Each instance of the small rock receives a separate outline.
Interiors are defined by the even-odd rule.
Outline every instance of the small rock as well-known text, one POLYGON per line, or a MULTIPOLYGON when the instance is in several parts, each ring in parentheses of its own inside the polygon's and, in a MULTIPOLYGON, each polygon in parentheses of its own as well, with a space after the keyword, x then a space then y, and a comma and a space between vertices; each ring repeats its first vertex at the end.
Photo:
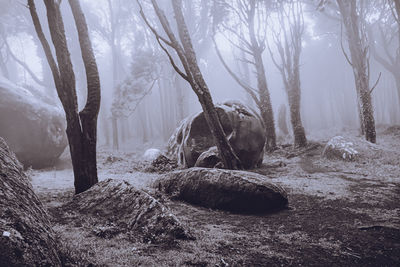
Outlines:
POLYGON ((354 148, 354 144, 343 137, 341 136, 336 136, 331 139, 326 145, 322 153, 323 156, 330 159, 334 158, 339 159, 341 159, 345 161, 354 161, 359 154, 358 151, 354 148))
POLYGON ((149 148, 151 149, 147 149, 143 155, 143 159, 147 161, 152 161, 156 159, 161 155, 162 155, 162 153, 159 149, 153 148, 149 148))
POLYGON ((197 160, 195 164, 195 167, 214 168, 219 164, 217 163, 221 163, 221 158, 219 157, 218 150, 216 146, 212 146, 214 147, 211 147, 206 151, 201 154, 197 160))

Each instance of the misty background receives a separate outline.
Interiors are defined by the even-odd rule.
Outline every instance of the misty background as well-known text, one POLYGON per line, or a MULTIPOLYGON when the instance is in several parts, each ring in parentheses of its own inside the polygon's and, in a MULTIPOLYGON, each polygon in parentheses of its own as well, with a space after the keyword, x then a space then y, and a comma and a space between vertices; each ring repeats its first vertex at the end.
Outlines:
MULTIPOLYGON (((86 17, 100 74, 102 95, 98 127, 98 144, 116 149, 127 150, 140 146, 161 146, 167 141, 181 120, 189 115, 201 110, 197 97, 186 82, 173 69, 167 57, 140 16, 137 1, 125 0, 82 0, 81 5, 86 17)), ((324 12, 317 9, 318 1, 304 1, 302 5, 304 20, 304 31, 300 61, 301 97, 301 116, 307 136, 323 131, 333 133, 359 129, 356 93, 352 68, 346 61, 342 48, 347 49, 347 43, 340 19, 334 12, 324 12)), ((34 29, 28 9, 24 1, 0 0, 0 53, 1 77, 35 92, 40 92, 61 107, 48 64, 34 29)), ((394 76, 378 62, 376 54, 386 58, 398 50, 398 31, 387 1, 374 1, 368 12, 368 40, 374 44, 374 52, 370 51, 370 86, 374 84, 381 72, 381 78, 372 93, 373 108, 377 126, 400 123, 400 98, 394 76), (388 45, 384 46, 385 40, 389 40, 388 45)), ((212 38, 212 20, 221 11, 215 8, 214 1, 196 0, 185 0, 183 10, 197 55, 200 68, 209 87, 215 104, 230 100, 239 100, 255 108, 255 104, 224 68, 216 53, 212 38)), ((80 111, 86 100, 86 78, 73 18, 66 0, 61 5, 69 48, 77 81, 77 91, 80 111)), ((228 65, 240 76, 246 76, 250 84, 256 84, 256 78, 251 68, 247 70, 239 59, 241 52, 227 39, 235 37, 231 33, 222 31, 215 34, 216 43, 228 65)), ((283 104, 287 107, 287 98, 280 73, 273 63, 267 48, 262 55, 275 119, 278 115, 278 109, 283 104)), ((273 11, 268 18, 266 30, 267 42, 273 55, 277 53, 270 31, 280 23, 273 11)), ((43 1, 37 1, 36 6, 46 37, 50 40, 43 1)), ((156 28, 160 29, 151 6, 144 1, 144 8, 149 20, 156 28)), ((173 13, 168 1, 160 1, 160 5, 172 22, 173 13)), ((278 143, 282 134, 277 127, 278 143)), ((288 127, 290 127, 289 112, 287 114, 288 127)))

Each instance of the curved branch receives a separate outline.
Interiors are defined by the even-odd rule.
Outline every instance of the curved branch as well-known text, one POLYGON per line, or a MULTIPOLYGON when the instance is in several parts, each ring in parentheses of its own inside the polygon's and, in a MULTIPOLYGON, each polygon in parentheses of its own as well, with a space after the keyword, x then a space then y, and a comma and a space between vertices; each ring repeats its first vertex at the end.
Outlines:
POLYGON ((7 42, 6 38, 3 37, 5 45, 7 49, 8 53, 14 61, 15 61, 25 69, 36 83, 44 87, 46 86, 46 85, 43 80, 39 79, 36 75, 30 68, 26 63, 16 57, 9 46, 8 42, 7 42))
POLYGON ((213 34, 212 38, 215 50, 217 54, 217 55, 224 67, 234 80, 251 96, 256 103, 258 105, 260 102, 255 92, 257 91, 249 85, 247 84, 238 77, 229 67, 223 58, 217 45, 215 39, 214 35, 213 34))

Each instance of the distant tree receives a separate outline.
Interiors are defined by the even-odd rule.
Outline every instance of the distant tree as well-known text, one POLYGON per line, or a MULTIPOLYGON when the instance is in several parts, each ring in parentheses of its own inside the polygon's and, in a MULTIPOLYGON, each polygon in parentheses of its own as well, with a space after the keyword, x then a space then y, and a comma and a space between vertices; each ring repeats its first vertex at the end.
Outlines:
POLYGON ((159 57, 149 49, 136 51, 132 59, 130 75, 116 87, 112 105, 112 113, 116 115, 118 118, 123 117, 129 117, 136 109, 145 96, 150 93, 155 83, 159 78, 159 72, 157 62, 159 57))
MULTIPOLYGON (((167 37, 165 38, 158 33, 155 28, 151 26, 144 13, 142 7, 140 12, 142 17, 155 36, 160 46, 168 56, 172 65, 178 74, 186 80, 196 94, 201 105, 208 125, 214 139, 223 163, 224 167, 230 169, 241 169, 242 165, 229 142, 224 132, 217 112, 214 106, 209 89, 203 77, 197 62, 196 56, 191 39, 182 11, 182 0, 171 0, 180 41, 176 37, 164 12, 159 7, 156 0, 151 0, 152 5, 160 23, 167 37), (177 54, 184 69, 183 71, 177 66, 172 56, 164 45, 171 47, 177 54)), ((137 0, 138 4, 141 5, 140 1, 137 0)))
POLYGON ((289 134, 288 127, 287 128, 286 112, 286 108, 285 104, 281 104, 278 110, 278 126, 280 131, 286 136, 289 134))
POLYGON ((268 45, 272 61, 281 74, 286 94, 287 94, 290 112, 290 117, 293 131, 295 147, 303 147, 307 145, 307 141, 304 129, 302 123, 300 110, 301 96, 300 67, 300 56, 302 48, 302 38, 304 31, 304 21, 302 3, 298 0, 288 0, 278 2, 277 7, 277 15, 279 23, 278 28, 270 27, 272 32, 272 36, 279 55, 279 62, 276 58, 270 47, 268 45))
POLYGON ((35 5, 33 0, 28 0, 28 5, 35 28, 45 53, 52 72, 58 95, 65 111, 67 123, 67 133, 74 174, 74 179, 75 193, 80 193, 88 189, 98 182, 96 159, 97 123, 97 119, 100 106, 100 84, 97 66, 89 37, 88 30, 85 18, 78 0, 68 0, 73 14, 78 34, 82 57, 86 71, 88 96, 86 104, 83 110, 78 113, 78 107, 75 81, 75 77, 68 48, 60 6, 61 1, 51 0, 44 0, 47 12, 48 23, 50 32, 56 55, 56 61, 54 58, 49 44, 43 32, 39 18, 37 14, 35 5))
POLYGON ((378 1, 370 3, 372 6, 372 12, 377 11, 380 15, 378 19, 372 25, 368 25, 368 35, 372 54, 377 62, 381 64, 393 77, 396 83, 398 102, 400 105, 400 0, 388 0, 386 1, 378 1))
POLYGON ((344 0, 337 0, 337 2, 343 23, 346 30, 347 39, 350 52, 350 58, 345 54, 348 61, 352 67, 355 80, 356 89, 359 100, 359 105, 361 125, 362 132, 365 134, 366 140, 375 144, 376 140, 375 119, 374 118, 371 94, 376 85, 371 89, 369 82, 370 78, 369 59, 369 47, 366 29, 366 14, 363 5, 364 5, 363 1, 357 0, 346 1, 344 0))
POLYGON ((276 149, 276 140, 275 125, 273 113, 263 60, 263 53, 266 47, 265 41, 266 13, 264 6, 264 2, 251 0, 236 0, 228 1, 214 0, 213 27, 214 36, 219 31, 239 52, 240 56, 238 60, 245 64, 254 67, 255 73, 257 80, 257 88, 253 88, 246 79, 235 73, 224 59, 218 47, 214 37, 214 46, 218 56, 226 70, 254 101, 258 107, 266 129, 266 149, 270 151, 276 149))
MULTIPOLYGON (((356 0, 338 0, 334 1, 324 0, 319 1, 318 9, 322 11, 326 11, 325 7, 329 5, 331 11, 333 10, 340 14, 341 23, 345 28, 350 55, 349 57, 342 44, 342 49, 346 59, 352 68, 353 72, 358 103, 359 117, 361 128, 361 133, 365 136, 366 140, 375 143, 376 141, 376 135, 375 122, 371 94, 379 81, 380 75, 372 87, 370 87, 370 68, 369 59, 370 53, 367 31, 367 20, 366 20, 368 8, 366 8, 368 1, 356 0)), ((342 33, 340 42, 342 42, 342 33)))

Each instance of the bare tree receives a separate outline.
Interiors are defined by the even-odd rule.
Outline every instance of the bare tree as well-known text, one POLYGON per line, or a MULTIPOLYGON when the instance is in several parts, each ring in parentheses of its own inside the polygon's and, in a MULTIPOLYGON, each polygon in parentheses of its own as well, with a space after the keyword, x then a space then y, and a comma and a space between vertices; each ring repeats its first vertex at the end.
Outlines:
POLYGON ((294 143, 295 147, 303 147, 307 145, 307 141, 304 129, 302 123, 300 110, 301 96, 300 69, 300 56, 302 48, 302 38, 304 31, 304 20, 303 16, 302 3, 297 0, 287 0, 278 3, 277 13, 279 24, 279 29, 272 27, 271 28, 273 39, 279 55, 280 61, 279 63, 269 45, 268 47, 271 57, 274 64, 281 74, 285 90, 287 94, 290 112, 290 115, 294 138, 294 143))
MULTIPOLYGON (((186 25, 182 11, 182 0, 171 0, 178 31, 179 41, 175 35, 163 11, 159 7, 156 0, 151 0, 151 2, 157 17, 167 37, 165 38, 158 33, 155 28, 151 26, 144 13, 141 6, 140 14, 155 36, 160 46, 168 56, 171 63, 176 72, 189 83, 191 87, 196 94, 201 105, 208 125, 213 137, 225 168, 232 169, 241 169, 242 165, 229 142, 224 132, 217 112, 214 106, 209 89, 203 77, 197 62, 196 56, 188 29, 186 25), (177 65, 165 45, 167 45, 175 51, 182 65, 184 70, 181 70, 177 65)), ((139 6, 141 1, 137 0, 139 6)))
POLYGON ((79 41, 86 73, 88 94, 86 104, 83 110, 78 113, 77 96, 75 86, 75 75, 73 70, 67 43, 62 16, 60 10, 60 5, 61 1, 49 0, 44 0, 46 6, 48 23, 50 32, 56 55, 56 61, 51 51, 50 46, 43 32, 36 10, 35 5, 33 0, 28 0, 28 5, 35 28, 37 34, 44 50, 52 72, 58 95, 65 111, 67 123, 67 133, 74 174, 74 179, 75 193, 79 193, 85 191, 98 182, 96 159, 97 119, 100 106, 100 84, 98 71, 89 36, 86 21, 78 0, 68 0, 73 14, 78 32, 79 41))
POLYGON ((246 0, 236 0, 231 2, 215 1, 214 11, 219 13, 224 8, 234 17, 231 19, 216 18, 221 14, 214 14, 214 45, 217 54, 223 65, 228 72, 241 87, 249 94, 256 104, 259 110, 265 126, 266 132, 266 149, 272 152, 276 147, 276 138, 274 118, 262 55, 266 47, 265 42, 266 37, 265 35, 266 13, 262 6, 262 1, 246 0), (216 28, 220 27, 220 32, 231 43, 233 47, 240 51, 242 56, 239 60, 254 67, 257 80, 257 88, 253 88, 250 84, 234 72, 225 61, 219 49, 215 40, 216 28), (234 23, 225 23, 226 21, 234 23))
POLYGON ((379 19, 373 25, 369 25, 368 30, 368 36, 370 40, 370 45, 372 54, 377 62, 379 62, 393 77, 395 79, 399 105, 400 103, 400 30, 400 0, 389 0, 387 1, 378 1, 375 3, 377 10, 380 14, 379 19), (382 48, 380 51, 376 48, 382 48))
POLYGON ((352 66, 358 100, 358 106, 359 110, 361 127, 363 134, 365 134, 366 140, 375 143, 376 139, 375 120, 374 118, 371 94, 377 83, 371 88, 370 83, 369 46, 366 29, 366 15, 365 2, 358 0, 337 0, 339 11, 345 28, 350 54, 350 58, 343 48, 343 51, 348 62, 352 66))

